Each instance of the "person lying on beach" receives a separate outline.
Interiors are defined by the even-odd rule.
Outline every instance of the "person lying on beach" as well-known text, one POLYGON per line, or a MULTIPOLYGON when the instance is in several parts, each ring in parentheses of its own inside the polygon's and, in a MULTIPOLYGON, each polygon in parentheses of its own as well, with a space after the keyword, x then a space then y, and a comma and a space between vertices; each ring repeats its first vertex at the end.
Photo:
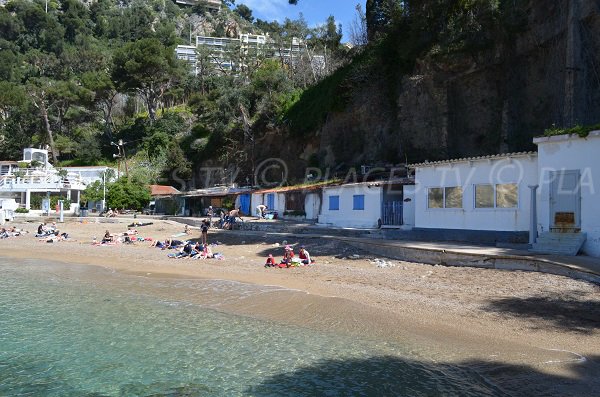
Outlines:
POLYGON ((179 240, 172 239, 167 241, 169 241, 167 248, 168 249, 175 249, 180 248, 183 244, 184 246, 184 242, 179 240))
POLYGON ((52 243, 66 240, 70 237, 67 233, 63 233, 61 234, 59 230, 56 230, 49 238, 45 239, 46 240, 42 239, 39 241, 45 241, 48 243, 52 243))
POLYGON ((151 243, 150 247, 154 247, 164 249, 168 246, 169 243, 167 239, 163 242, 159 240, 155 240, 151 243))
POLYGON ((192 243, 188 241, 176 254, 171 254, 167 255, 171 258, 173 258, 177 259, 192 256, 192 254, 197 255, 194 252, 193 244, 192 243))

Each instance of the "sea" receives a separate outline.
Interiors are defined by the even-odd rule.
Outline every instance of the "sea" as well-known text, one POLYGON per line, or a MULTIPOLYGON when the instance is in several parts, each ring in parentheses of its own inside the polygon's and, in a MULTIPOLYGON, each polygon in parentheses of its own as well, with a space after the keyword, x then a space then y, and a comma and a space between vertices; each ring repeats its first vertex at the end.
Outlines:
POLYGON ((119 273, 102 267, 69 265, 58 263, 0 258, 0 396, 88 397, 131 396, 412 396, 502 396, 510 395, 472 368, 440 362, 439 358, 397 341, 387 341, 324 329, 317 330, 228 312, 222 308, 224 302, 243 305, 251 296, 281 293, 281 288, 222 281, 119 273))

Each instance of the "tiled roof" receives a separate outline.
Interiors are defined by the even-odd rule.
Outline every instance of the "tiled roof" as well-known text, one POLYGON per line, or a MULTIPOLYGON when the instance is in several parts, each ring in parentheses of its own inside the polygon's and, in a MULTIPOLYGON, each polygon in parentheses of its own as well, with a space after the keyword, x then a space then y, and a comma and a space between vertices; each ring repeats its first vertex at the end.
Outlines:
POLYGON ((518 152, 501 154, 471 157, 445 160, 430 162, 427 161, 422 163, 410 164, 408 167, 412 169, 419 167, 424 167, 433 166, 444 165, 462 162, 466 162, 488 160, 493 160, 509 158, 515 157, 532 156, 537 156, 537 152, 533 151, 528 151, 526 152, 518 152))
POLYGON ((151 193, 152 196, 163 196, 176 195, 181 193, 180 191, 175 188, 171 186, 159 185, 150 185, 151 193))
POLYGON ((256 194, 273 193, 278 193, 298 191, 311 191, 318 190, 322 188, 334 185, 339 185, 342 183, 338 181, 339 182, 325 183, 319 183, 303 185, 277 187, 266 189, 256 190, 252 192, 256 194))

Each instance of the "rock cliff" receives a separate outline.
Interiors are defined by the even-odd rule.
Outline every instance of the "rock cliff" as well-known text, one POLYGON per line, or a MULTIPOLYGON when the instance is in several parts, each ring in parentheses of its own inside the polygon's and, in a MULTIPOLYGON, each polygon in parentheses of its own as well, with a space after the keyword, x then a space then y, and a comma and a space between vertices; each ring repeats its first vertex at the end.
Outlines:
POLYGON ((560 126, 584 125, 600 122, 600 1, 568 0, 530 0, 525 8, 526 22, 523 28, 508 39, 500 38, 489 48, 478 52, 438 55, 432 50, 418 59, 411 73, 397 73, 392 82, 374 73, 350 93, 350 98, 343 110, 329 113, 321 128, 303 142, 305 160, 315 155, 323 166, 397 163, 535 149, 531 139, 553 125, 560 126), (388 99, 391 91, 394 99, 388 99))

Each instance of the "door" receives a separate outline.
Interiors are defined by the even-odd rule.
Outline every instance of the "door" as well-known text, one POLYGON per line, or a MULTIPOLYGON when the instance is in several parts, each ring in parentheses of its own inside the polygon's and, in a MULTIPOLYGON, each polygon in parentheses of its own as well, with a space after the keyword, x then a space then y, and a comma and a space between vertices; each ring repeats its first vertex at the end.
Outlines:
POLYGON ((382 224, 390 226, 399 226, 403 225, 403 201, 390 201, 383 203, 382 214, 382 224))
POLYGON ((580 215, 580 175, 579 170, 563 170, 550 173, 551 180, 550 193, 550 224, 552 228, 580 228, 581 224, 580 215))
POLYGON ((267 204, 266 204, 269 210, 274 210, 275 204, 275 197, 274 193, 270 193, 268 194, 267 195, 267 204))
POLYGON ((240 203, 241 211, 244 215, 249 216, 251 215, 250 206, 250 194, 241 194, 240 197, 240 203))

